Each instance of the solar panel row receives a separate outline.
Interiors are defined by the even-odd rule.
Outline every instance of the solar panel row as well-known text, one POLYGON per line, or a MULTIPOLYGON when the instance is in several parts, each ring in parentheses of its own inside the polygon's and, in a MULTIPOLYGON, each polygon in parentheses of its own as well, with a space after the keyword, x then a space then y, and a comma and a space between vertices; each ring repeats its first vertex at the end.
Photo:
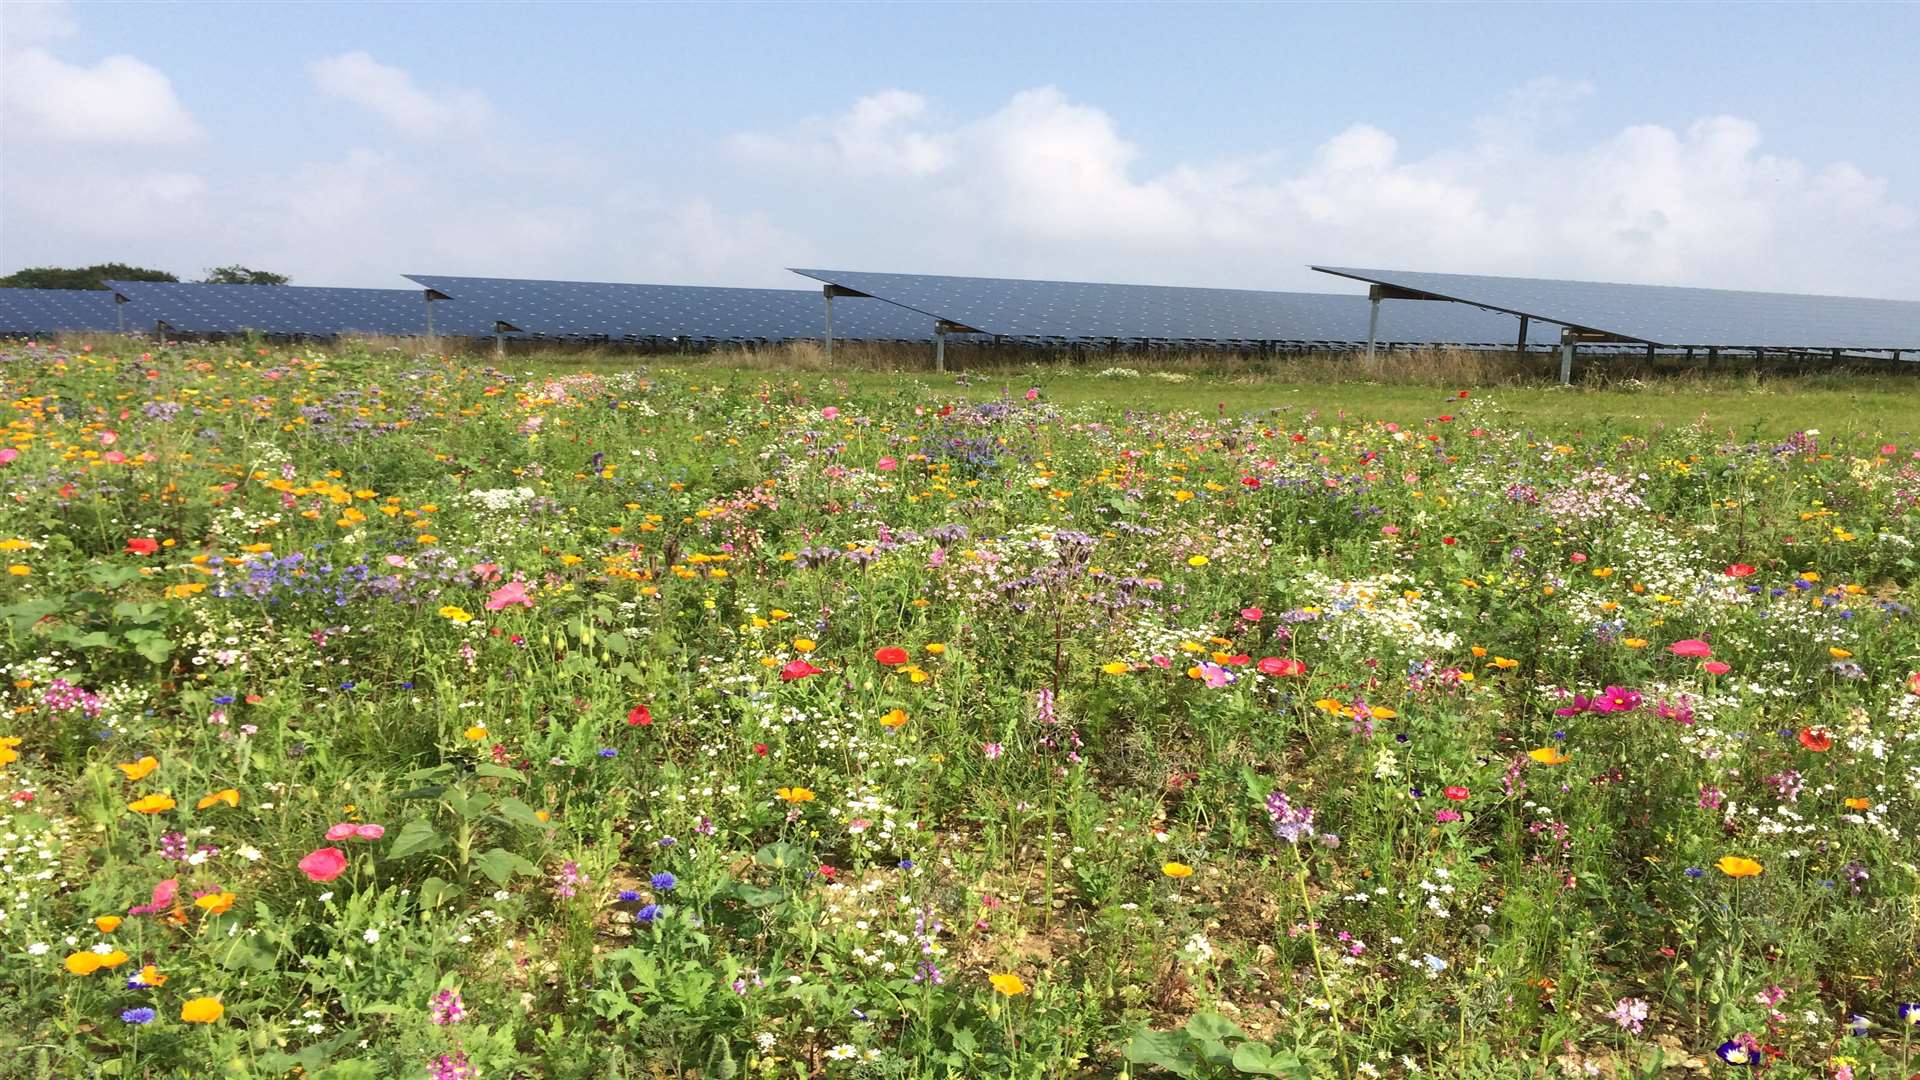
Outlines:
MULTIPOLYGON (((1009 338, 1095 342, 1119 339, 1199 343, 1254 343, 1348 344, 1367 341, 1370 310, 1366 297, 1349 295, 877 273, 795 268, 795 273, 980 332, 1009 338)), ((1382 312, 1378 333, 1382 343, 1513 346, 1518 338, 1518 319, 1453 304, 1382 312)), ((1558 338, 1544 328, 1529 333, 1530 342, 1543 345, 1558 338)))
MULTIPOLYGON (((818 291, 705 287, 416 275, 405 275, 429 289, 476 306, 534 337, 627 340, 684 339, 711 341, 779 341, 821 337, 824 325, 823 297, 818 291)), ((848 340, 923 341, 932 338, 933 323, 893 305, 870 302, 837 305, 835 309, 835 337, 848 340)))
POLYGON ((114 332, 120 328, 115 296, 111 291, 55 289, 0 288, 0 335, 19 336, 65 332, 114 332))
MULTIPOLYGON (((341 334, 420 335, 427 332, 429 303, 420 290, 139 282, 111 281, 107 286, 139 306, 144 322, 138 329, 152 329, 157 324, 178 333, 232 334, 250 332, 277 335, 327 337, 341 334)), ((449 336, 482 336, 494 333, 494 320, 477 306, 441 300, 432 304, 432 331, 449 336)))

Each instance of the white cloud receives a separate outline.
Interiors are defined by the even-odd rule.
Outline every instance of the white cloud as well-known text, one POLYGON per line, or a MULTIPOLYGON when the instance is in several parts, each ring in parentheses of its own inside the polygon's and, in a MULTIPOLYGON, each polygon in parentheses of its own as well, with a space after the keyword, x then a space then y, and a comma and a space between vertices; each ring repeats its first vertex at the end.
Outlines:
MULTIPOLYGON (((1140 168, 1141 153, 1107 112, 1046 87, 1022 91, 987 116, 943 126, 931 123, 931 103, 898 91, 864 100, 834 120, 808 122, 789 134, 736 136, 730 146, 758 162, 831 169, 887 186, 864 196, 872 214, 888 203, 922 224, 927 235, 972 237, 983 265, 956 267, 929 250, 912 269, 1286 287, 1335 287, 1302 268, 1309 261, 1733 286, 1888 292, 1890 271, 1904 272, 1906 290, 1920 291, 1911 265, 1866 265, 1858 253, 1916 222, 1914 211, 1890 195, 1887 183, 1843 161, 1817 166, 1763 151, 1758 126, 1734 117, 1705 117, 1683 130, 1639 125, 1572 148, 1542 149, 1541 135, 1567 126, 1592 86, 1549 79, 1527 83, 1476 125, 1469 143, 1409 160, 1391 132, 1362 122, 1347 127, 1304 156, 1274 152, 1232 160, 1181 163, 1155 172, 1140 168), (872 160, 901 161, 904 147, 940 147, 916 168, 874 169, 872 160), (876 144, 893 152, 849 153, 876 144)), ((855 249, 831 256, 838 263, 860 258, 855 249)))
POLYGON ((493 110, 484 95, 472 90, 452 90, 435 95, 420 88, 406 70, 381 63, 365 51, 353 51, 315 61, 308 68, 314 83, 323 93, 346 100, 373 112, 399 133, 416 138, 436 138, 481 134, 492 122, 493 110))
MULTIPOLYGON (((9 138, 113 146, 162 146, 192 143, 204 133, 177 97, 167 75, 133 56, 114 55, 89 66, 67 63, 39 45, 14 49, 11 32, 4 51, 0 53, 0 108, 9 138)), ((35 32, 51 32, 44 25, 35 32)))
POLYGON ((68 4, 61 0, 50 2, 35 2, 31 0, 15 0, 5 7, 5 18, 0 21, 0 50, 13 50, 42 45, 74 36, 77 32, 68 4))

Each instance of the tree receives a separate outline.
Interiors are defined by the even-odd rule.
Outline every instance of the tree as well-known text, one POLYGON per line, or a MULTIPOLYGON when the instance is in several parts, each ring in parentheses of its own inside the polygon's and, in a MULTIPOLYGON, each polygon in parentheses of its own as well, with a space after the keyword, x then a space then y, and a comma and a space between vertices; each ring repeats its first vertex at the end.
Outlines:
POLYGON ((209 269, 200 283, 213 284, 287 285, 290 280, 288 276, 267 271, 255 270, 236 264, 209 269))
POLYGON ((137 267, 122 263, 107 263, 77 268, 37 267, 24 269, 0 278, 0 288, 28 288, 105 290, 104 280, 177 282, 179 278, 168 272, 137 267))

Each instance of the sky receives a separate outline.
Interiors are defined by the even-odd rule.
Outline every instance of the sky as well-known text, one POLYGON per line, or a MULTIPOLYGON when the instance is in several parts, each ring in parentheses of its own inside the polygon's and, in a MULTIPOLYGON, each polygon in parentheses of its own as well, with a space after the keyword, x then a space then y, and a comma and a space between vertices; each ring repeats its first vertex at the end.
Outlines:
POLYGON ((1920 140, 1911 136, 1920 87, 1917 4, 1300 4, 74 4, 0 0, 0 270, 121 260, 190 276, 232 262, 289 274, 299 284, 405 287, 404 273, 806 288, 785 266, 1348 292, 1354 284, 1310 272, 1308 263, 1920 298, 1920 140))

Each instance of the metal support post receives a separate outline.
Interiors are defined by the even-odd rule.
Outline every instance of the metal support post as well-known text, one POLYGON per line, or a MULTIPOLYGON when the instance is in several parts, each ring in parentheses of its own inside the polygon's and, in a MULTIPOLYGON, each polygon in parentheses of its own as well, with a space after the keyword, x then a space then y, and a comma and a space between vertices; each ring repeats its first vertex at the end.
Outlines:
POLYGON ((425 329, 427 338, 431 340, 435 337, 433 321, 433 300, 430 292, 423 292, 425 306, 425 329))
POLYGON ((506 354, 504 331, 496 324, 494 350, 495 356, 497 360, 504 360, 506 354))
POLYGON ((1570 385, 1573 366, 1577 345, 1577 339, 1572 328, 1562 330, 1561 351, 1560 379, 1561 385, 1570 385))
POLYGON ((1519 320, 1518 340, 1516 346, 1516 352, 1523 355, 1527 352, 1530 324, 1530 315, 1520 315, 1519 320))
POLYGON ((936 372, 943 373, 946 371, 944 354, 946 330, 943 325, 937 324, 935 329, 936 349, 935 358, 936 372))
POLYGON ((1650 366, 1655 358, 1655 345, 1651 343, 1647 343, 1645 350, 1645 358, 1650 366))
POLYGON ((1367 364, 1371 365, 1375 358, 1376 347, 1377 325, 1381 299, 1376 285, 1372 291, 1370 297, 1370 312, 1368 328, 1366 355, 1367 364))
POLYGON ((833 356, 834 335, 833 330, 833 294, 831 285, 827 285, 822 288, 825 311, 825 337, 824 341, 826 360, 831 363, 833 356))

